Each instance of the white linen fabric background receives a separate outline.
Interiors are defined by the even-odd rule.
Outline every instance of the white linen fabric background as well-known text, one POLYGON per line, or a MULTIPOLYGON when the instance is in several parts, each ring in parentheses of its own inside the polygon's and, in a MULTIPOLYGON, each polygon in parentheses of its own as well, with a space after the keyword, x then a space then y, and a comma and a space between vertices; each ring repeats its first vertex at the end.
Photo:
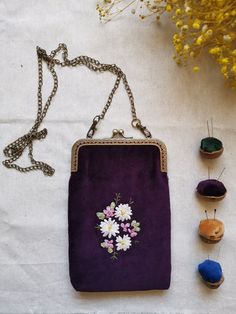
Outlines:
MULTIPOLYGON (((49 52, 61 42, 67 43, 70 58, 80 55, 89 55, 105 63, 116 63, 125 71, 135 97, 138 115, 154 136, 164 141, 168 148, 168 166, 172 212, 172 282, 169 291, 98 293, 76 293, 69 282, 68 267, 67 203, 70 170, 70 156, 72 144, 79 138, 84 138, 94 116, 100 113, 116 78, 109 73, 97 74, 82 67, 57 69, 59 80, 59 89, 41 129, 46 126, 50 132, 45 140, 33 142, 35 158, 47 162, 56 169, 54 177, 45 177, 40 171, 23 174, 0 167, 1 182, 0 227, 0 313, 122 313, 236 313, 236 296, 235 292, 236 272, 235 264, 236 256, 236 213, 235 209, 236 175, 235 161, 236 153, 236 92, 226 87, 212 60, 202 61, 200 74, 193 74, 190 68, 178 68, 172 60, 173 49, 171 43, 172 25, 166 18, 159 26, 154 20, 141 21, 130 14, 126 14, 105 25, 99 23, 94 0, 40 0, 8 1, 0 0, 1 77, 0 136, 1 160, 5 160, 1 150, 9 143, 28 132, 36 116, 37 73, 36 45, 44 48, 49 52), (211 175, 216 178, 223 167, 227 167, 222 179, 228 190, 228 194, 222 203, 209 204, 198 200, 195 195, 195 189, 199 181, 207 178, 207 165, 212 168, 211 175), (197 230, 199 220, 204 218, 204 209, 211 209, 209 216, 213 215, 213 207, 218 208, 217 217, 225 222, 226 229, 224 239, 215 246, 204 244, 198 239, 197 230), (223 140, 226 152, 217 160, 209 162, 200 159, 198 152, 200 139, 207 136, 206 119, 214 118, 214 134, 223 140), (217 290, 209 290, 202 282, 197 272, 197 264, 208 256, 221 262, 226 282, 217 290)), ((140 133, 130 126, 131 114, 128 100, 122 86, 116 94, 113 104, 104 120, 100 123, 96 138, 109 137, 113 128, 124 128, 127 136, 141 137, 140 133)), ((47 96, 52 84, 52 80, 45 67, 44 90, 47 96)), ((19 164, 28 165, 27 151, 19 164)))

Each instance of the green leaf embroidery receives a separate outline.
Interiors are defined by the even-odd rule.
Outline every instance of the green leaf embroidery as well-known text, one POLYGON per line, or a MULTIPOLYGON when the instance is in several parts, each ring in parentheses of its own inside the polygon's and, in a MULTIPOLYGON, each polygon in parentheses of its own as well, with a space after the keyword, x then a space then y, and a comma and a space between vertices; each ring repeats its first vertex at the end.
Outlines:
POLYGON ((112 260, 118 259, 117 255, 119 254, 117 252, 113 252, 112 256, 111 257, 112 260))
POLYGON ((102 220, 105 218, 105 214, 102 212, 97 212, 96 214, 99 219, 102 220))
POLYGON ((108 249, 108 253, 113 253, 113 249, 109 247, 108 249))

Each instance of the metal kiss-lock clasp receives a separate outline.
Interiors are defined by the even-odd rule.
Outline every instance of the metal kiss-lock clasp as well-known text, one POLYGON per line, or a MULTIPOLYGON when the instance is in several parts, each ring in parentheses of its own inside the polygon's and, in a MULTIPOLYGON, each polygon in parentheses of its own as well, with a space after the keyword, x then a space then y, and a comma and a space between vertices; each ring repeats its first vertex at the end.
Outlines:
POLYGON ((134 137, 125 137, 124 134, 124 130, 122 129, 113 129, 112 133, 112 137, 110 138, 121 138, 130 139, 134 137))

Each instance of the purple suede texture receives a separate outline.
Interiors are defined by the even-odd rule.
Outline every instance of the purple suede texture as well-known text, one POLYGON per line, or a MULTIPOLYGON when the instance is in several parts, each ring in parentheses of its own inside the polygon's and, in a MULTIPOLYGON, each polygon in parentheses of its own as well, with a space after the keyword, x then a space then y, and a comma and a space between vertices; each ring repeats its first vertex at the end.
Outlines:
POLYGON ((198 193, 204 196, 215 196, 217 197, 222 196, 226 193, 226 189, 223 183, 222 182, 215 179, 208 179, 198 183, 197 189, 198 193))
POLYGON ((71 282, 75 290, 91 292, 118 291, 156 290, 168 289, 170 284, 171 266, 171 257, 170 242, 171 232, 168 178, 167 173, 160 171, 160 152, 158 147, 153 145, 86 145, 79 148, 78 165, 78 171, 71 174, 69 185, 69 206, 68 210, 69 234, 69 269, 71 282), (121 203, 128 203, 131 196, 134 201, 132 207, 134 218, 140 222, 141 229, 137 236, 138 244, 134 244, 126 251, 120 251, 118 260, 112 260, 110 254, 99 245, 104 239, 101 232, 94 227, 100 223, 95 212, 102 211, 113 199, 116 193, 121 193, 121 203))

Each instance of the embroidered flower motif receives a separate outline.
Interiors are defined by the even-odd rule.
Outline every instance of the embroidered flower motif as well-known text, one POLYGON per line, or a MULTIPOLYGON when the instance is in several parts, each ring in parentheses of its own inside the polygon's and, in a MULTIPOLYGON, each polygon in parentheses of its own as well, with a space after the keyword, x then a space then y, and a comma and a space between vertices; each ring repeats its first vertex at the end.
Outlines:
POLYGON ((107 248, 113 248, 114 247, 113 242, 113 240, 109 240, 105 239, 105 241, 104 241, 107 248))
POLYGON ((100 223, 101 232, 103 233, 103 237, 109 236, 107 237, 110 238, 112 237, 110 236, 116 236, 116 233, 119 233, 119 227, 118 223, 110 218, 108 220, 106 219, 100 223))
POLYGON ((118 220, 122 221, 129 220, 131 219, 132 211, 130 206, 128 205, 130 204, 120 204, 120 205, 116 207, 115 213, 115 217, 119 219, 118 220))
POLYGON ((109 240, 105 239, 105 241, 101 243, 101 247, 106 248, 107 248, 108 252, 108 253, 112 253, 113 251, 114 246, 113 244, 113 240, 109 240))
POLYGON ((105 210, 103 210, 104 215, 105 213, 106 218, 113 217, 114 215, 114 208, 112 208, 109 206, 107 206, 105 210))
POLYGON ((120 193, 117 193, 113 201, 102 211, 96 212, 97 218, 101 221, 96 227, 102 234, 102 236, 106 239, 100 244, 102 248, 107 250, 107 252, 111 254, 111 259, 117 259, 117 257, 121 251, 127 251, 132 246, 133 242, 136 244, 140 241, 134 241, 133 238, 137 236, 139 231, 141 230, 140 223, 133 219, 131 222, 124 222, 131 219, 132 213, 131 205, 134 203, 131 197, 128 204, 123 204, 119 203, 121 198, 120 193))
POLYGON ((131 244, 131 238, 127 235, 125 234, 123 237, 119 236, 116 238, 116 241, 117 251, 122 250, 126 251, 126 250, 130 248, 131 244))
POLYGON ((130 228, 130 223, 125 223, 127 224, 121 223, 121 225, 120 225, 125 233, 126 231, 127 233, 129 226, 130 228))
POLYGON ((134 231, 139 232, 140 230, 140 223, 135 220, 134 219, 131 223, 132 228, 133 226, 134 231))
POLYGON ((130 229, 129 227, 128 231, 131 237, 133 237, 137 236, 137 231, 136 233, 134 228, 130 229))

